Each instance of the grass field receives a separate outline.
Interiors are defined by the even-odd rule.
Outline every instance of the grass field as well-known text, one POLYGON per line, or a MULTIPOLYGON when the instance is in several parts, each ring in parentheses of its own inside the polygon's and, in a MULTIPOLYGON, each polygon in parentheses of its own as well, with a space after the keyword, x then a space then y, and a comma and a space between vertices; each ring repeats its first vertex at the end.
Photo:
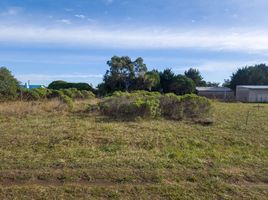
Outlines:
POLYGON ((128 199, 267 199, 268 195, 268 104, 258 109, 255 104, 224 103, 213 103, 213 118, 215 122, 212 126, 203 126, 187 121, 168 121, 163 119, 129 122, 120 122, 105 118, 95 113, 86 112, 86 102, 77 103, 75 112, 66 112, 57 101, 43 103, 33 103, 17 102, 0 104, 0 199, 128 199))

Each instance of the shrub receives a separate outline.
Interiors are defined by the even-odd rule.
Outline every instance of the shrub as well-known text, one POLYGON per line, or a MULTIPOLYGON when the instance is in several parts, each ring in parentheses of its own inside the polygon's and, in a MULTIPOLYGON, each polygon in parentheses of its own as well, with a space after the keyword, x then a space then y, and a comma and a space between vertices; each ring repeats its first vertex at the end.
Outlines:
POLYGON ((20 88, 19 93, 19 97, 21 100, 32 101, 43 100, 47 99, 51 99, 56 98, 61 99, 63 95, 67 96, 72 99, 74 100, 77 99, 88 99, 93 98, 96 96, 90 91, 88 91, 84 90, 80 91, 75 88, 66 89, 60 90, 54 90, 42 88, 34 89, 31 90, 23 88, 20 88))
POLYGON ((181 100, 181 97, 178 96, 172 93, 164 95, 160 98, 160 103, 161 113, 163 117, 174 120, 179 120, 183 118, 183 108, 181 100))
POLYGON ((138 91, 133 93, 115 92, 113 96, 105 98, 99 105, 100 107, 100 111, 105 115, 117 118, 129 119, 138 118, 136 117, 149 118, 154 118, 160 116, 160 106, 159 108, 160 103, 159 98, 154 97, 157 94, 142 91, 138 91))
POLYGON ((183 108, 183 114, 185 118, 196 118, 203 117, 207 115, 211 109, 211 104, 210 100, 204 97, 201 97, 194 94, 188 94, 181 97, 181 100, 183 108))
POLYGON ((17 90, 19 89, 18 85, 18 81, 16 80, 8 69, 4 67, 0 67, 0 100, 8 100, 15 99, 17 96, 17 90))
POLYGON ((50 91, 47 97, 48 99, 59 98, 63 95, 64 95, 63 91, 59 90, 50 90, 50 91))
POLYGON ((67 105, 69 110, 73 110, 74 106, 74 102, 73 101, 69 96, 65 95, 61 95, 60 99, 62 102, 63 103, 67 105))
POLYGON ((83 90, 81 91, 83 98, 84 99, 88 99, 95 98, 95 94, 93 92, 85 90, 83 90))
POLYGON ((32 92, 38 94, 39 98, 39 100, 46 99, 48 95, 49 95, 51 91, 45 88, 38 88, 30 90, 32 92))
POLYGON ((178 96, 174 94, 170 94, 162 95, 158 93, 153 93, 142 91, 137 91, 133 93, 120 92, 116 92, 111 96, 106 98, 101 102, 99 104, 102 114, 112 117, 116 118, 127 119, 131 119, 139 117, 144 118, 155 118, 161 115, 167 119, 180 120, 184 118, 197 118, 207 116, 211 108, 210 101, 204 97, 200 97, 196 95, 190 95, 178 96))
POLYGON ((32 90, 21 88, 20 87, 19 93, 19 97, 21 100, 30 101, 35 101, 40 100, 40 96, 38 92, 36 90, 32 90))

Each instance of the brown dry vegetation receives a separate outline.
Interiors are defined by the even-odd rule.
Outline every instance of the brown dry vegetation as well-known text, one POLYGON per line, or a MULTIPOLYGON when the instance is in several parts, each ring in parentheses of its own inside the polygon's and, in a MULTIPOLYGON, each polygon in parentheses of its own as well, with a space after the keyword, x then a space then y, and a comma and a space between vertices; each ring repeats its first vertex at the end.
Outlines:
POLYGON ((215 122, 212 126, 204 126, 187 121, 170 121, 162 119, 154 120, 141 120, 130 122, 115 121, 101 116, 95 112, 89 112, 88 104, 95 104, 97 100, 76 102, 74 110, 70 112, 67 107, 58 101, 38 102, 9 102, 0 104, 0 199, 268 199, 268 104, 258 110, 255 104, 223 103, 213 102, 213 118, 215 122), (250 114, 246 125, 248 111, 250 114))

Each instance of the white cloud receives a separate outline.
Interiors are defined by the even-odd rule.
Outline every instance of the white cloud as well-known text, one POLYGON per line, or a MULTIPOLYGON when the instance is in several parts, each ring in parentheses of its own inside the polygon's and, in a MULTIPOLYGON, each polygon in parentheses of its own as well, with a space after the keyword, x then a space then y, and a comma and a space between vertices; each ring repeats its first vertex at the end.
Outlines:
POLYGON ((64 24, 71 24, 71 21, 68 19, 61 19, 56 21, 64 24))
POLYGON ((81 14, 77 14, 74 16, 81 19, 85 19, 86 17, 86 16, 81 14))
MULTIPOLYGON (((49 28, 30 26, 21 27, 15 26, 0 26, 0 41, 4 42, 32 44, 43 44, 66 45, 73 45, 81 47, 119 48, 126 49, 169 49, 190 48, 212 50, 218 50, 216 51, 226 50, 248 52, 257 52, 268 53, 268 30, 259 31, 242 29, 240 30, 206 30, 198 29, 190 31, 175 30, 159 29, 151 28, 135 30, 128 29, 120 30, 121 29, 113 30, 109 28, 49 28)), ((63 19, 58 21, 67 24, 71 24, 71 20, 63 19)))

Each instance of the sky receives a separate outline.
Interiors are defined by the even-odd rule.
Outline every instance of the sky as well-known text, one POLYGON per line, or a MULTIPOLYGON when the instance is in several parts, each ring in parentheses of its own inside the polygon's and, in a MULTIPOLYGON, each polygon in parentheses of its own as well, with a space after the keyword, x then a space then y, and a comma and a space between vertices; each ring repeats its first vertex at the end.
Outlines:
POLYGON ((169 67, 176 73, 180 74, 191 67, 199 69, 206 81, 218 82, 222 83, 227 79, 240 67, 262 63, 268 63, 268 17, 267 13, 268 7, 268 0, 0 0, 0 66, 5 66, 9 68, 17 79, 23 83, 30 80, 32 84, 43 84, 47 85, 54 80, 64 80, 74 82, 88 82, 95 86, 102 81, 103 75, 109 67, 105 63, 113 56, 130 56, 133 60, 138 57, 142 57, 148 68, 162 70, 169 67))

